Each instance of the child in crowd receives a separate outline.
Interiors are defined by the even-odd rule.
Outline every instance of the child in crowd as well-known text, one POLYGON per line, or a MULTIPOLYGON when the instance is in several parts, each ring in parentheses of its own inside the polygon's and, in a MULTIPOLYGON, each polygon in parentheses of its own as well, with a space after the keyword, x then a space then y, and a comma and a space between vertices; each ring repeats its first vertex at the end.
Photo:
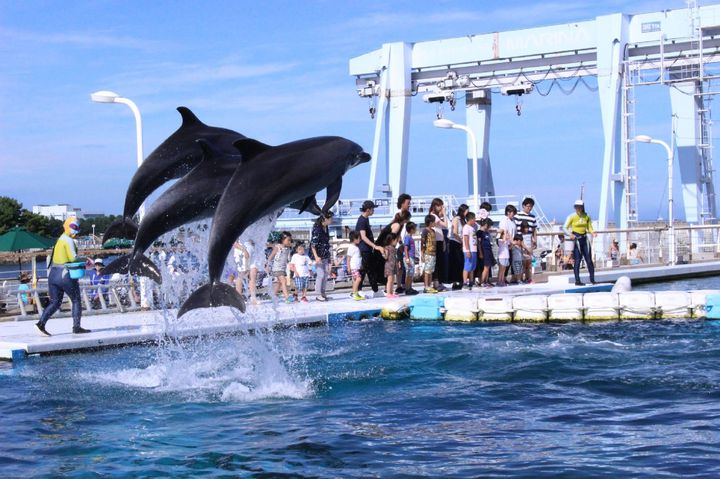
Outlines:
POLYGON ((467 212, 465 218, 466 222, 462 229, 462 245, 464 258, 463 279, 464 285, 468 290, 472 290, 472 276, 477 264, 477 252, 476 217, 473 212, 467 212))
POLYGON ((250 256, 249 253, 243 244, 238 240, 234 243, 233 255, 236 268, 236 272, 234 281, 237 292, 242 295, 243 291, 243 284, 248 274, 248 268, 250 256))
POLYGON ((520 225, 520 231, 522 236, 524 251, 523 255, 524 275, 523 281, 527 284, 532 284, 533 282, 532 276, 533 272, 532 263, 533 259, 534 241, 533 235, 529 223, 526 221, 522 221, 520 225))
POLYGON ((483 287, 493 287, 489 280, 491 270, 495 263, 492 248, 490 233, 489 231, 493 223, 490 218, 485 218, 480 221, 478 231, 479 249, 482 260, 482 271, 480 279, 481 285, 483 287))
POLYGON ((288 292, 286 272, 291 253, 292 235, 288 232, 282 232, 279 243, 273 247, 272 251, 268 259, 268 263, 273 278, 275 278, 274 290, 274 294, 278 295, 278 289, 281 289, 286 302, 291 303, 293 299, 288 292))
POLYGON ((502 229, 498 231, 498 275, 497 286, 503 287, 507 285, 505 281, 505 273, 510 264, 510 252, 509 248, 511 240, 508 236, 506 231, 502 229))
POLYGON ((518 284, 521 280, 524 269, 524 249, 523 238, 521 234, 516 234, 513 238, 511 247, 510 248, 510 253, 512 273, 512 284, 518 284))
POLYGON ((360 242, 360 234, 356 231, 349 231, 349 238, 351 243, 347 251, 347 268, 350 272, 352 280, 352 290, 351 297, 355 300, 363 300, 366 298, 359 293, 360 284, 362 280, 361 269, 362 262, 360 250, 358 246, 360 242))
POLYGON ((405 281, 405 287, 406 295, 413 295, 418 293, 412 287, 415 270, 416 246, 413 236, 416 232, 418 226, 413 222, 408 222, 405 227, 406 231, 406 235, 403 242, 404 246, 403 250, 405 269, 406 274, 405 281))
POLYGON ((386 277, 386 286, 385 297, 392 299, 396 299, 400 296, 394 293, 395 289, 394 288, 395 278, 397 271, 397 251, 398 235, 391 232, 387 234, 384 247, 385 249, 385 260, 384 273, 386 277))
POLYGON ((305 254, 304 245, 300 244, 296 247, 296 252, 292 257, 290 261, 290 268, 294 273, 294 281, 297 295, 300 297, 300 301, 307 303, 308 301, 306 296, 310 274, 311 259, 305 254))
POLYGON ((436 293, 439 291, 432 286, 432 278, 436 263, 436 241, 435 232, 433 228, 435 225, 435 215, 427 215, 425 218, 425 228, 423 231, 421 238, 421 247, 422 261, 424 264, 423 273, 424 271, 424 293, 436 293))

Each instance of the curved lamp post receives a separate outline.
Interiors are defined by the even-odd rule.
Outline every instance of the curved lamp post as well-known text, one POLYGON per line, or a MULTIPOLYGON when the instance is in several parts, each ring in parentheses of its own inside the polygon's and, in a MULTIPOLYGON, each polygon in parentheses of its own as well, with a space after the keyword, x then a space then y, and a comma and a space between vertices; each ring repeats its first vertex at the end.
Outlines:
POLYGON ((479 208, 478 181, 478 168, 477 145, 476 137, 473 131, 465 125, 458 124, 448 119, 438 119, 433 122, 435 127, 446 129, 458 129, 466 132, 471 142, 473 166, 473 210, 476 214, 479 208))
POLYGON ((673 151, 665 141, 655 139, 647 135, 638 135, 633 139, 638 142, 658 144, 665 148, 667 155, 668 183, 668 209, 669 241, 669 265, 676 265, 675 243, 675 235, 673 209, 673 151))
MULTIPOLYGON (((136 144, 137 166, 140 167, 143 161, 143 149, 142 126, 142 121, 139 109, 133 101, 123 97, 114 92, 104 90, 95 92, 90 95, 93 102, 102 103, 115 103, 127 105, 134 114, 136 125, 136 144)), ((149 307, 147 296, 147 285, 145 277, 140 278, 141 307, 149 307)), ((145 213, 145 204, 143 201, 138 210, 139 221, 142 221, 145 213)))

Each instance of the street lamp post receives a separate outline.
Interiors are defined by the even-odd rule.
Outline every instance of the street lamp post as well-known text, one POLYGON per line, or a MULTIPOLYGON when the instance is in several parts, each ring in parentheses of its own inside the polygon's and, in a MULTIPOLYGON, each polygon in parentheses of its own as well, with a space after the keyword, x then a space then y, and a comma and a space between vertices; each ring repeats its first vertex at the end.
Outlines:
POLYGON ((94 224, 92 224, 92 232, 93 240, 93 244, 95 244, 95 229, 96 225, 94 224))
POLYGON ((676 265, 675 240, 675 234, 673 210, 673 151, 665 141, 655 139, 647 135, 638 135, 633 139, 638 142, 658 144, 665 148, 667 155, 668 183, 668 222, 669 230, 669 265, 676 265))
MULTIPOLYGON (((140 112, 136 105, 132 100, 122 97, 116 93, 111 91, 98 91, 90 94, 92 102, 105 103, 115 103, 127 105, 133 113, 136 125, 136 150, 137 164, 138 168, 142 165, 143 159, 143 148, 142 121, 140 112)), ((141 305, 144 309, 149 307, 146 277, 140 277, 140 283, 141 305)), ((138 210, 139 221, 142 221, 145 213, 145 204, 143 201, 138 210)))
POLYGON ((478 182, 478 168, 477 145, 476 137, 473 131, 465 125, 457 124, 450 120, 441 118, 434 121, 433 123, 435 127, 447 129, 456 129, 465 131, 470 139, 471 143, 473 166, 473 211, 477 213, 479 207, 478 182))
MULTIPOLYGON (((143 161, 143 146, 142 123, 140 112, 135 103, 131 100, 120 96, 116 93, 109 91, 99 91, 91 94, 92 101, 100 103, 115 103, 127 105, 133 113, 136 124, 136 148, 137 166, 140 167, 143 161)), ((140 222, 144 216, 145 208, 145 203, 143 202, 138 211, 140 222)))

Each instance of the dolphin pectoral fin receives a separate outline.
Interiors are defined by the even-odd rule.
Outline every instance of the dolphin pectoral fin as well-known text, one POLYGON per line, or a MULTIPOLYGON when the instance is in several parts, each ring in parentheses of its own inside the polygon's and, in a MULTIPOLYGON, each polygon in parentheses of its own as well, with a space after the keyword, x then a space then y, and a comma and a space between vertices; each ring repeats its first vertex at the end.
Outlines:
POLYGON ((182 106, 178 106, 177 110, 180 114, 182 119, 182 123, 181 127, 187 127, 195 125, 205 125, 197 117, 189 108, 182 106))
POLYGON ((324 205, 322 208, 322 212, 326 212, 330 210, 337 202, 339 198, 341 193, 342 183, 342 176, 328 186, 326 192, 326 200, 324 205))
POLYGON ((288 205, 290 208, 298 210, 298 214, 301 214, 306 211, 316 215, 320 215, 321 211, 316 201, 315 195, 307 197, 303 200, 298 200, 288 205))
POLYGON ((143 255, 139 255, 131 259, 128 272, 149 278, 159 284, 162 284, 162 278, 159 270, 153 261, 149 258, 143 255))
POLYGON ((138 226, 131 218, 124 217, 113 222, 108 228, 104 234, 102 242, 104 243, 113 238, 130 239, 134 240, 138 231, 138 226))
POLYGON ((234 142, 233 144, 238 150, 242 156, 241 164, 248 160, 269 149, 272 148, 271 146, 250 138, 243 138, 234 142))
POLYGON ((202 286, 191 294, 189 298, 185 301, 178 312, 177 317, 180 317, 189 311, 200 308, 227 306, 233 307, 245 313, 246 307, 245 302, 242 296, 231 286, 220 282, 212 283, 202 286))
POLYGON ((129 268, 130 262, 132 258, 132 254, 128 254, 119 257, 113 261, 103 268, 102 273, 103 275, 107 275, 109 276, 117 273, 122 274, 126 274, 129 272, 129 268))

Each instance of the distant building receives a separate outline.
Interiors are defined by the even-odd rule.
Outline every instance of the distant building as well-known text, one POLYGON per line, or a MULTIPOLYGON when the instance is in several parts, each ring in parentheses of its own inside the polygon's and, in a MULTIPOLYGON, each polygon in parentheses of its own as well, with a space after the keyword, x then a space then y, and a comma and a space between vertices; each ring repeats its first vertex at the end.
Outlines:
POLYGON ((76 217, 81 220, 84 216, 80 208, 74 208, 67 204, 59 204, 55 205, 34 205, 31 211, 35 214, 63 221, 69 217, 76 217))

